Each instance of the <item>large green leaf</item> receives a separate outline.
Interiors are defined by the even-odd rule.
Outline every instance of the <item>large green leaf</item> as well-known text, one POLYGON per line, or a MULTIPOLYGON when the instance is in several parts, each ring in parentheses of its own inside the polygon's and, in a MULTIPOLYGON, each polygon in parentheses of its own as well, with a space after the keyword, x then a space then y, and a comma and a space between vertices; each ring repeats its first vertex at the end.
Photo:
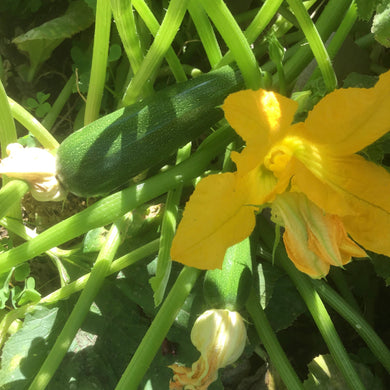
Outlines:
POLYGON ((31 81, 38 67, 50 57, 53 51, 62 41, 87 28, 94 22, 94 16, 93 12, 83 0, 78 0, 71 3, 64 15, 49 21, 15 38, 13 42, 17 45, 18 49, 28 54, 31 67, 28 74, 28 80, 31 81))

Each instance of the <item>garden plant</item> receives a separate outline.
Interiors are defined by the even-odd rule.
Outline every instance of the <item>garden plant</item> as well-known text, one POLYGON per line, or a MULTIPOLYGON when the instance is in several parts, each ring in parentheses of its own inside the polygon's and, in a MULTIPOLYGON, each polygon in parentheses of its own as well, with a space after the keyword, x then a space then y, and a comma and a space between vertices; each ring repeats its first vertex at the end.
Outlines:
POLYGON ((390 0, 2 0, 0 4, 0 352, 0 389, 198 390, 315 389, 385 390, 390 388, 390 170, 390 0))

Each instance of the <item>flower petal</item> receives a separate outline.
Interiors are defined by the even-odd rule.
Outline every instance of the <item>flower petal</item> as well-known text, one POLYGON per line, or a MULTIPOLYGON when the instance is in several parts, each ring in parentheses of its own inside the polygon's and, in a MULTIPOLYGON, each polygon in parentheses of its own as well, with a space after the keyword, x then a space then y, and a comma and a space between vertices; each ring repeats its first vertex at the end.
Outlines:
POLYGON ((352 238, 368 250, 388 256, 390 256, 390 214, 382 209, 371 205, 361 200, 355 199, 353 203, 355 208, 360 210, 360 214, 357 216, 347 216, 343 218, 343 222, 346 229, 352 238))
MULTIPOLYGON (((274 92, 270 92, 261 89, 257 91, 245 90, 229 95, 225 101, 222 107, 225 113, 225 117, 238 134, 246 141, 246 147, 242 153, 238 157, 241 160, 245 159, 247 161, 248 169, 253 169, 262 159, 271 144, 284 136, 292 121, 298 105, 296 102, 274 92)), ((233 159, 237 163, 237 153, 233 159)))
POLYGON ((301 169, 295 176, 293 181, 294 187, 305 193, 311 200, 328 213, 338 215, 342 218, 345 228, 354 240, 369 250, 390 256, 390 175, 384 168, 366 160, 362 156, 353 155, 345 157, 337 157, 323 156, 323 169, 312 173, 307 170, 301 169))
POLYGON ((211 175, 200 181, 186 206, 183 216, 172 244, 171 253, 172 259, 186 265, 202 269, 210 269, 221 268, 225 253, 227 248, 241 241, 250 235, 255 225, 255 212, 258 208, 247 203, 248 184, 240 179, 240 185, 237 185, 237 175, 232 172, 218 175, 211 175))
POLYGON ((390 70, 380 76, 379 80, 374 88, 367 89, 361 88, 355 88, 339 89, 330 93, 321 100, 309 114, 305 122, 305 129, 302 135, 312 142, 326 146, 328 153, 339 155, 347 155, 355 153, 372 143, 390 130, 389 108, 390 106, 390 70))

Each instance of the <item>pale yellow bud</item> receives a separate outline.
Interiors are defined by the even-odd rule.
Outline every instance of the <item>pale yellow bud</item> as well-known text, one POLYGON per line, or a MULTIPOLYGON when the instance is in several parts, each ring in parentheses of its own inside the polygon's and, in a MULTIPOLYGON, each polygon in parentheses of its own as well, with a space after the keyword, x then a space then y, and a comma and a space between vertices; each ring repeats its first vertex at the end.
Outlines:
POLYGON ((30 185, 31 194, 38 200, 43 201, 58 201, 65 198, 66 193, 56 178, 55 157, 49 152, 43 149, 32 147, 24 147, 19 144, 15 143, 7 146, 8 157, 1 160, 0 167, 0 174, 9 177, 27 181, 30 185))
POLYGON ((200 358, 193 364, 191 368, 184 367, 177 364, 170 366, 174 372, 173 380, 170 383, 170 389, 179 389, 206 390, 210 384, 216 380, 218 376, 218 369, 233 363, 239 358, 244 349, 246 341, 246 329, 242 318, 239 313, 224 309, 205 311, 196 321, 191 332, 191 341, 201 354, 200 358))

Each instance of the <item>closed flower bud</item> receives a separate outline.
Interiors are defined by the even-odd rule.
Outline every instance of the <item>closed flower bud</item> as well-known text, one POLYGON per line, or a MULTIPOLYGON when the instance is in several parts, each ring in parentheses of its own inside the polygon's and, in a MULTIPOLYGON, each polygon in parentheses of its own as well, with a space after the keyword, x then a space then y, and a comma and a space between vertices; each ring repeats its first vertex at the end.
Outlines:
POLYGON ((59 201, 65 198, 66 194, 61 185, 56 178, 56 162, 55 158, 49 151, 42 149, 33 147, 25 148, 19 144, 16 143, 8 145, 7 150, 8 156, 0 162, 0 174, 13 178, 24 180, 29 183, 32 196, 40 201, 59 201))
POLYGON ((200 358, 190 368, 175 364, 170 366, 174 372, 173 380, 170 383, 170 389, 197 390, 206 390, 210 384, 216 380, 218 376, 218 369, 233 363, 239 358, 244 349, 246 341, 246 329, 242 318, 239 313, 224 309, 214 310, 205 311, 196 321, 191 332, 191 341, 201 354, 200 358))

